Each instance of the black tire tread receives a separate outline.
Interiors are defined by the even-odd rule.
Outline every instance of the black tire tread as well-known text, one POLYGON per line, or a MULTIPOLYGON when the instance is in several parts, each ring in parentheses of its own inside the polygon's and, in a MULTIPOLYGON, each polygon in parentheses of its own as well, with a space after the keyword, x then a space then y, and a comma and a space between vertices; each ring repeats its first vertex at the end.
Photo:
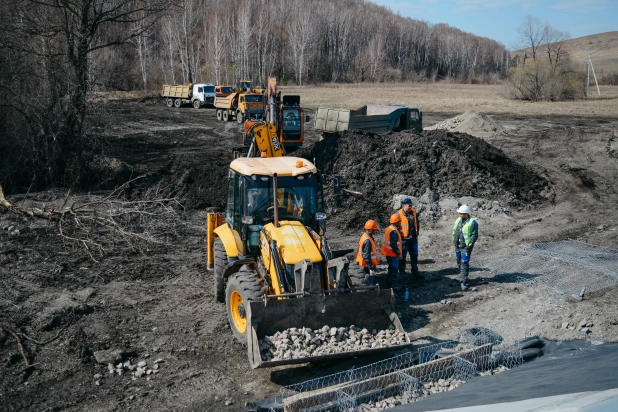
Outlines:
POLYGON ((263 279, 261 279, 255 267, 251 265, 243 265, 239 271, 231 276, 228 280, 226 288, 226 310, 230 327, 236 339, 244 345, 247 345, 247 337, 243 334, 240 333, 235 329, 227 300, 233 290, 237 290, 243 298, 243 301, 259 301, 266 292, 267 288, 263 279))
POLYGON ((355 287, 368 286, 370 281, 370 276, 364 272, 363 268, 359 266, 359 268, 349 269, 348 275, 350 284, 349 287, 355 287))
POLYGON ((216 301, 221 303, 225 302, 225 281, 223 278, 223 273, 228 263, 228 257, 223 244, 220 238, 216 238, 213 245, 214 253, 214 271, 213 275, 214 281, 214 292, 216 299, 216 301))

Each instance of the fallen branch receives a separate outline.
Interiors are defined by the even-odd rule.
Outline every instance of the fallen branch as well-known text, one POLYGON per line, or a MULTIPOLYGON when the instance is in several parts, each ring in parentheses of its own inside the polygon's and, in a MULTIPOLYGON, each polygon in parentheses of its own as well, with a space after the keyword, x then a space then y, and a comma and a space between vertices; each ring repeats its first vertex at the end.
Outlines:
POLYGON ((47 341, 41 342, 32 338, 24 333, 19 332, 18 334, 30 341, 42 346, 46 345, 56 340, 60 335, 66 328, 66 326, 65 326, 53 337, 47 341))
POLYGON ((2 330, 12 335, 16 340, 21 354, 26 364, 26 369, 32 368, 33 367, 39 364, 40 363, 31 364, 28 359, 26 355, 20 338, 16 332, 11 328, 7 326, 3 325, 0 325, 0 330, 2 330))
POLYGON ((343 188, 340 190, 342 190, 348 193, 360 196, 363 196, 363 193, 356 191, 351 190, 343 188))

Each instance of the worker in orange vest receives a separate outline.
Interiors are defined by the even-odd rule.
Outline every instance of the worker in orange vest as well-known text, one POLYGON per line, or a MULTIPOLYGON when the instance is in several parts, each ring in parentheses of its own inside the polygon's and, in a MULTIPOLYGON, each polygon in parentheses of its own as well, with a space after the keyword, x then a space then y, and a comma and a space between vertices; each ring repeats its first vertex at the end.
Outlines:
POLYGON ((378 264, 377 251, 377 247, 373 236, 378 232, 379 228, 378 224, 373 220, 369 220, 364 224, 365 231, 361 237, 358 244, 357 254, 355 259, 362 269, 365 275, 369 277, 369 284, 373 285, 375 282, 375 269, 378 264))
POLYGON ((400 261, 402 258, 402 239, 400 230, 401 222, 401 217, 396 213, 390 217, 390 224, 386 230, 384 236, 381 249, 381 253, 386 257, 388 265, 386 288, 392 288, 397 279, 399 259, 400 261))
POLYGON ((421 279, 418 268, 418 244, 419 222, 417 213, 410 198, 406 198, 401 203, 401 208, 397 212, 401 218, 401 224, 402 242, 403 246, 402 251, 402 259, 399 263, 399 273, 401 276, 405 276, 406 262, 406 255, 410 255, 411 273, 414 278, 421 279))

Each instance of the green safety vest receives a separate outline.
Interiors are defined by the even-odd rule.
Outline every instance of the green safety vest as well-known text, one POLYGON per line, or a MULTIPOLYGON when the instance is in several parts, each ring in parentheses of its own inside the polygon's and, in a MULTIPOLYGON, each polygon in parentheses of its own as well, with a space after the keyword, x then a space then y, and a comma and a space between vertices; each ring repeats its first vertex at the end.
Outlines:
MULTIPOLYGON (((471 216, 466 223, 462 227, 462 232, 467 247, 473 246, 472 245, 471 239, 472 235, 472 222, 476 221, 472 217, 471 216)), ((461 218, 458 218, 455 223, 453 228, 452 235, 452 240, 454 244, 456 240, 456 235, 458 226, 461 221, 461 218)))

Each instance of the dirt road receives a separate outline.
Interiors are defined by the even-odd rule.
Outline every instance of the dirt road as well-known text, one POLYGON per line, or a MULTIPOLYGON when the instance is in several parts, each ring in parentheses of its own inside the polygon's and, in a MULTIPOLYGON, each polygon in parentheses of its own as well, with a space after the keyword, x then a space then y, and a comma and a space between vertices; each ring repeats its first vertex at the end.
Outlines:
MULTIPOLYGON (((102 252, 58 235, 58 227, 41 219, 24 219, 10 213, 0 213, 0 324, 17 332, 29 361, 37 365, 27 369, 14 335, 0 332, 0 410, 156 410, 245 410, 245 402, 275 395, 283 385, 353 367, 352 360, 333 365, 309 365, 271 370, 251 370, 247 363, 245 348, 236 343, 229 329, 223 305, 216 304, 212 292, 212 277, 204 262, 204 213, 207 206, 223 206, 226 196, 225 179, 232 150, 241 143, 238 123, 217 123, 213 109, 169 109, 156 99, 97 102, 91 133, 104 143, 106 156, 123 162, 124 178, 142 176, 123 191, 123 202, 159 201, 174 212, 155 225, 146 217, 130 220, 135 232, 151 236, 119 239, 116 231, 97 231, 96 241, 107 246, 102 252), (97 363, 94 354, 113 349, 124 350, 124 361, 145 361, 152 372, 134 380, 129 371, 109 373, 107 365, 97 363)), ((505 131, 484 139, 552 184, 555 198, 531 207, 522 206, 479 218, 481 237, 475 252, 479 256, 501 249, 511 250, 516 257, 519 244, 572 238, 613 248, 618 242, 618 120, 566 116, 530 117, 500 114, 493 117, 505 131)), ((456 213, 428 207, 421 215, 423 229, 420 244, 421 269, 427 281, 402 283, 397 289, 397 309, 407 330, 416 338, 452 339, 463 326, 480 325, 495 329, 509 340, 537 334, 555 339, 569 339, 582 336, 577 329, 561 329, 561 325, 591 318, 591 339, 618 340, 618 308, 616 304, 617 287, 607 288, 578 300, 563 300, 519 283, 487 283, 487 273, 472 272, 474 290, 462 295, 457 284, 450 244, 450 229, 456 213), (405 304, 400 298, 406 285, 411 291, 411 301, 405 304)), ((23 206, 72 204, 76 200, 104 203, 115 183, 112 165, 93 182, 92 192, 69 195, 66 189, 10 196, 10 200, 23 206)), ((327 227, 335 247, 355 247, 360 231, 345 231, 333 223, 327 227)), ((425 125, 445 120, 446 116, 435 113, 425 113, 425 125)), ((309 129, 307 145, 317 142, 318 134, 309 129)), ((458 196, 439 192, 440 200, 456 200, 458 196)))

